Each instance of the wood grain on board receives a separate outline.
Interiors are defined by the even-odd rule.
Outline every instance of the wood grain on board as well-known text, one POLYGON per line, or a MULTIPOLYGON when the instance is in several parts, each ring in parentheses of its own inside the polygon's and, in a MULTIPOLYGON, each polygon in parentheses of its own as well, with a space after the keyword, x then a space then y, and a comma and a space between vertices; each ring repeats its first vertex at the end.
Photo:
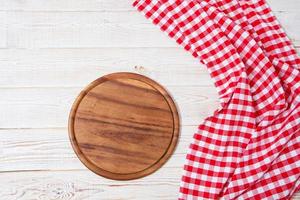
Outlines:
POLYGON ((81 92, 73 105, 69 120, 69 132, 72 145, 79 159, 92 171, 100 175, 111 179, 120 180, 128 180, 140 178, 154 172, 162 166, 169 158, 172 154, 176 146, 179 134, 179 118, 177 109, 174 102, 166 90, 156 82, 144 76, 138 74, 122 72, 106 75, 93 82, 81 92))
MULTIPOLYGON (((124 0, 3 0, 0 3, 0 151, 0 182, 2 187, 0 191, 0 199, 11 200, 49 199, 68 200, 113 200, 117 199, 130 200, 165 200, 176 199, 186 152, 199 123, 218 107, 218 98, 212 82, 204 66, 182 49, 131 7, 131 1, 124 0), (77 158, 69 142, 67 128, 68 116, 73 100, 83 87, 96 78, 117 71, 128 71, 145 75, 165 86, 177 103, 183 125, 178 147, 168 162, 156 172, 144 178, 127 182, 114 181, 100 177, 86 169, 77 158)), ((267 0, 295 46, 300 49, 300 0, 267 0)), ((300 199, 299 192, 293 199, 300 199)))

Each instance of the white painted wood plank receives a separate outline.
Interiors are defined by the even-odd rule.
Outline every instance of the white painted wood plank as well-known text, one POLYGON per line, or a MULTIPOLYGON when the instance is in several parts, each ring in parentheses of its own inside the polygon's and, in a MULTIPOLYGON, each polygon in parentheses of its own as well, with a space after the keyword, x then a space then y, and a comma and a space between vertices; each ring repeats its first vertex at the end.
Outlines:
MULTIPOLYGON (((0 172, 26 171, 49 170, 73 170, 86 169, 76 156, 72 149, 71 145, 69 141, 68 132, 67 128, 62 128, 60 129, 20 129, 0 130, 0 139, 1 143, 0 150, 0 172)), ((182 168, 188 148, 194 134, 197 130, 197 126, 183 126, 181 129, 181 133, 178 145, 173 155, 167 163, 162 167, 167 168, 182 168)))
POLYGON ((57 26, 51 27, 43 26, 45 27, 23 27, 11 26, 9 30, 8 39, 8 44, 9 48, 81 48, 110 47, 174 47, 175 45, 172 40, 167 39, 164 34, 156 30, 151 26, 145 25, 137 27, 131 26, 131 27, 124 24, 120 26, 112 24, 100 24, 99 22, 98 26, 91 26, 87 25, 84 27, 69 26, 61 27, 57 26))
POLYGON ((17 171, 36 170, 75 169, 85 169, 80 163, 75 155, 69 142, 67 129, 12 129, 10 130, 0 130, 1 145, 0 154, 0 171, 4 172, 17 171))
POLYGON ((11 48, 83 48, 106 47, 171 47, 176 45, 174 41, 167 39, 167 36, 156 28, 138 12, 123 12, 106 14, 106 13, 70 13, 64 14, 48 12, 49 13, 31 13, 25 12, 18 15, 18 13, 13 13, 11 19, 12 23, 9 24, 8 45, 11 48), (49 25, 46 20, 41 24, 34 18, 49 19, 49 25), (74 19, 69 23, 63 23, 69 19, 74 19), (33 17, 32 15, 37 15, 40 17, 33 17), (54 23, 55 20, 56 22, 53 26, 50 22, 54 23), (79 23, 84 21, 87 23, 79 23))
POLYGON ((105 74, 121 71, 129 71, 143 74, 152 78, 164 85, 197 85, 202 86, 206 85, 211 86, 212 82, 205 66, 200 64, 198 60, 194 59, 189 53, 178 47, 179 48, 112 48, 90 49, 52 49, 30 50, 18 49, 0 50, 0 65, 5 67, 0 68, 0 87, 19 87, 42 86, 71 87, 78 86, 83 87, 91 81, 105 74))
POLYGON ((42 172, 10 173, 0 174, 0 184, 5 186, 0 191, 1 198, 8 200, 22 199, 27 200, 31 199, 44 200, 52 199, 73 200, 115 200, 119 199, 128 200, 139 200, 143 199, 148 200, 165 200, 176 199, 179 187, 181 170, 173 168, 166 170, 161 169, 156 173, 142 179, 130 181, 113 181, 99 177, 88 171, 64 171, 54 172, 56 171, 42 172))
POLYGON ((65 1, 57 0, 50 0, 52 1, 46 0, 1 0, 0 6, 1 4, 0 10, 11 11, 87 11, 85 12, 94 11, 123 11, 134 10, 131 6, 132 0, 88 0, 63 0, 65 1))
POLYGON ((299 36, 300 28, 300 15, 299 13, 300 1, 298 1, 299 7, 298 6, 298 11, 288 12, 281 12, 275 13, 277 17, 278 20, 282 26, 288 36, 291 40, 294 45, 298 47, 300 46, 300 34, 299 36))
POLYGON ((0 26, 0 48, 7 48, 7 31, 5 27, 0 26))
POLYGON ((8 41, 7 40, 7 13, 5 12, 0 12, 0 49, 7 48, 8 41))
POLYGON ((288 11, 286 12, 297 11, 298 13, 300 6, 300 1, 298 0, 266 0, 267 2, 270 6, 273 11, 281 11, 279 12, 288 11))
MULTIPOLYGON (((41 128, 66 127, 69 113, 72 103, 82 88, 2 88, 0 91, 1 95, 0 102, 0 128, 4 129, 7 128, 41 128)), ((195 87, 191 86, 173 87, 171 86, 166 88, 173 96, 178 106, 181 117, 182 124, 187 125, 198 125, 203 119, 212 114, 219 104, 217 99, 217 95, 214 87, 195 87)))
POLYGON ((98 26, 102 24, 124 24, 134 26, 139 25, 150 24, 152 23, 148 20, 138 12, 134 10, 126 12, 114 10, 111 11, 105 10, 105 12, 99 12, 77 11, 72 12, 64 11, 53 12, 37 11, 34 12, 30 11, 19 11, 7 12, 9 11, 1 12, 0 13, 6 13, 7 17, 7 23, 10 25, 16 25, 20 26, 24 25, 29 26, 76 26, 93 25, 98 26))

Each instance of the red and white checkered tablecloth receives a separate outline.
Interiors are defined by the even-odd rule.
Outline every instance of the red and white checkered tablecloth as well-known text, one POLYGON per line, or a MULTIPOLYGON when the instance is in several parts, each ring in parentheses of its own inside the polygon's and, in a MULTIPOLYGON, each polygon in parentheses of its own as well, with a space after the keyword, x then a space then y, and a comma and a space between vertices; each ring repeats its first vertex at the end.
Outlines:
POLYGON ((295 192, 300 189, 300 59, 287 36, 272 13, 265 0, 135 0, 133 5, 149 19, 201 62, 206 65, 218 91, 221 102, 220 108, 215 111, 214 115, 206 118, 195 134, 188 153, 181 184, 179 199, 184 200, 209 199, 290 199, 295 192))

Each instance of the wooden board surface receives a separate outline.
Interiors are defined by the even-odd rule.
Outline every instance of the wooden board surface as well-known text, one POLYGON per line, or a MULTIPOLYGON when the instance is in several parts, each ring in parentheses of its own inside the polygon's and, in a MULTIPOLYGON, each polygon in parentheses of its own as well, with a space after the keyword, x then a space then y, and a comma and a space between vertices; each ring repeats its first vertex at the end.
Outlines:
POLYGON ((76 99, 72 107, 69 119, 69 135, 73 149, 84 165, 97 174, 110 179, 119 180, 128 180, 137 179, 148 175, 159 169, 170 157, 174 151, 179 137, 179 116, 175 103, 167 91, 163 87, 153 80, 141 75, 134 73, 124 73, 113 73, 101 77, 89 84, 79 95, 76 99))
MULTIPOLYGON (((2 186, 0 195, 4 200, 28 199, 114 200, 118 199, 127 200, 165 200, 176 199, 186 151, 198 124, 218 107, 217 95, 206 69, 195 60, 130 6, 130 0, 0 0, 0 89, 1 94, 0 103, 0 182, 2 186), (155 173, 145 178, 128 182, 111 181, 100 177, 87 170, 76 157, 69 142, 67 128, 68 116, 73 100, 84 86, 100 76, 117 71, 129 71, 146 75, 165 86, 170 92, 178 105, 182 120, 182 133, 175 153, 167 163, 155 173)), ((267 0, 298 50, 300 46, 300 0, 267 0)), ((296 194, 294 199, 300 199, 300 195, 296 194)))

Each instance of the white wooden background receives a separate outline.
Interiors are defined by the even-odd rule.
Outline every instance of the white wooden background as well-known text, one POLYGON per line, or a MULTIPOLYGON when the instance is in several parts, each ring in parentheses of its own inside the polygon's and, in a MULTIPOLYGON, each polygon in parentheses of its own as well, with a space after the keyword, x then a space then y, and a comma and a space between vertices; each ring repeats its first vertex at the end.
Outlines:
MULTIPOLYGON (((169 200, 176 199, 183 164, 188 145, 199 123, 216 109, 218 105, 217 95, 205 67, 200 65, 194 59, 131 7, 131 0, 0 0, 0 164, 0 200, 31 199, 51 200, 58 199, 83 200, 87 199, 100 200, 169 200), (152 175, 139 180, 123 182, 107 180, 92 173, 81 164, 73 152, 68 139, 67 122, 70 107, 75 97, 83 87, 93 80, 105 74, 118 71, 128 71, 143 74, 152 78, 162 84, 170 91, 177 103, 180 111, 182 123, 181 137, 176 152, 164 167, 152 175)), ((296 46, 300 49, 300 0, 268 0, 271 6, 296 46)))

